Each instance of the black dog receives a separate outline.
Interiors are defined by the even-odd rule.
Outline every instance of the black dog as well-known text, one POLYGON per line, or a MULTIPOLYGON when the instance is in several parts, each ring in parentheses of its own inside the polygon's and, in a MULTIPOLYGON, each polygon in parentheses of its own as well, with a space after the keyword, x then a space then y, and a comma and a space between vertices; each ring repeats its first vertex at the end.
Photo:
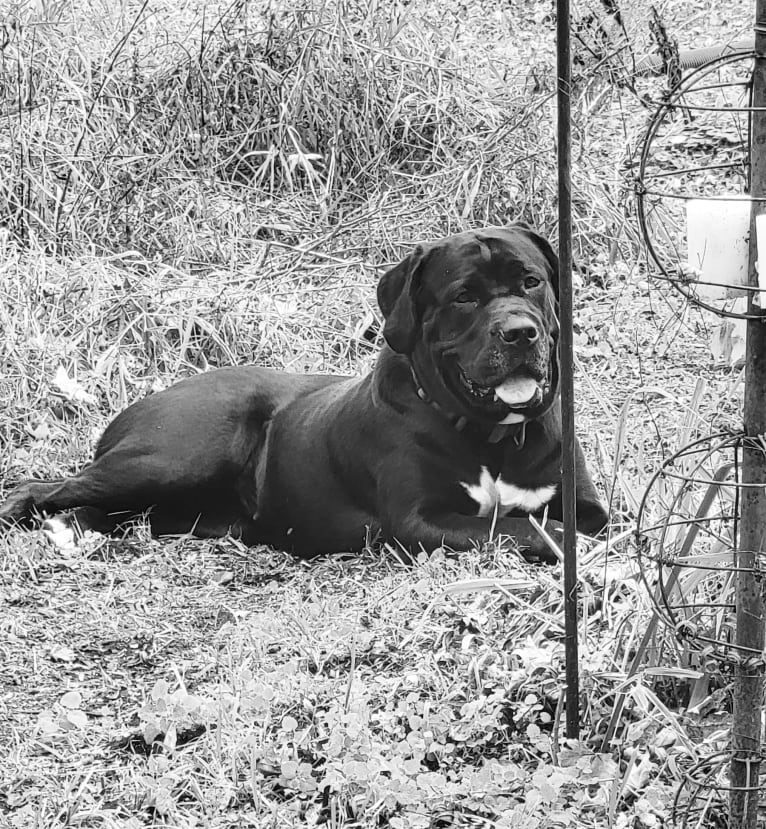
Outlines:
MULTIPOLYGON (((546 240, 519 225, 464 233, 420 246, 379 280, 378 295, 387 342, 372 373, 363 379, 286 373, 257 367, 227 368, 192 377, 130 406, 109 425, 96 449, 94 461, 75 477, 50 482, 28 481, 17 486, 0 509, 0 523, 26 522, 35 512, 87 508, 70 514, 84 524, 108 530, 147 510, 152 529, 157 534, 191 532, 202 538, 234 533, 246 543, 265 543, 309 557, 322 552, 357 550, 378 533, 412 551, 444 546, 459 550, 488 537, 489 531, 514 537, 529 557, 552 557, 526 518, 547 508, 553 530, 560 529, 560 403, 558 388, 557 260, 546 240)), ((577 526, 592 535, 608 522, 577 445, 577 526)))

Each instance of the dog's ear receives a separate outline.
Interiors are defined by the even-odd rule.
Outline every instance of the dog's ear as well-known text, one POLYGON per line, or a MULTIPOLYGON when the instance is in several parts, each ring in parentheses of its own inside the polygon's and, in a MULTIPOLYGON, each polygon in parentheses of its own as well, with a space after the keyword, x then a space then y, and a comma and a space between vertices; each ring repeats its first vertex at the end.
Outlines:
POLYGON ((377 291, 378 303, 385 320, 383 335, 386 341, 393 350, 399 353, 410 354, 414 348, 418 322, 416 302, 420 271, 427 256, 427 248, 419 244, 413 252, 382 276, 378 284, 377 291))
POLYGON ((545 257, 549 265, 551 272, 551 283, 553 287, 557 302, 559 298, 559 259, 549 241, 524 222, 519 222, 509 226, 509 229, 514 229, 522 233, 535 244, 545 257))

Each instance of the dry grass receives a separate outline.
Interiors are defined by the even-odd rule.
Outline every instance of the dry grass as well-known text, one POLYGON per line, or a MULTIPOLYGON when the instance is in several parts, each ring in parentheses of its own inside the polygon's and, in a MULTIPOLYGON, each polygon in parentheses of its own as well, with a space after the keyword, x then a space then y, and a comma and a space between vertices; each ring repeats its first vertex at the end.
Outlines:
MULTIPOLYGON (((523 214, 539 223, 551 211, 545 155, 551 129, 533 113, 546 105, 490 74, 475 80, 473 59, 487 63, 491 55, 462 55, 446 35, 401 20, 374 2, 326 4, 289 11, 240 0, 218 10, 213 3, 184 42, 166 46, 146 35, 153 8, 145 2, 121 18, 121 37, 106 35, 107 20, 83 43, 79 20, 62 13, 37 22, 20 15, 3 53, 2 88, 7 130, 1 150, 0 210, 9 216, 8 228, 14 238, 57 250, 137 251, 169 261, 236 264, 252 260, 264 240, 297 238, 318 225, 342 230, 405 206, 404 199, 426 201, 434 191, 441 194, 432 216, 420 210, 413 218, 421 232, 430 227, 447 230, 456 222, 495 224, 523 214), (285 221, 273 209, 273 198, 289 200, 285 221)), ((166 37, 184 36, 168 28, 166 37)))
MULTIPOLYGON (((483 5, 466 13, 457 2, 411 9, 367 3, 323 4, 299 10, 259 3, 204 4, 204 16, 189 2, 78 3, 18 7, 0 57, 0 330, 0 479, 4 488, 25 475, 57 475, 80 466, 114 411, 192 371, 243 362, 331 372, 364 372, 375 358, 373 289, 379 269, 412 242, 467 227, 522 218, 553 232, 552 41, 548 9, 483 5)), ((302 564, 274 551, 186 539, 152 541, 141 528, 123 542, 91 537, 74 550, 54 550, 37 534, 10 533, 0 538, 2 626, 0 824, 16 827, 179 827, 392 826, 659 826, 686 771, 704 752, 700 737, 725 718, 727 678, 659 627, 646 648, 639 640, 650 624, 653 600, 640 581, 632 542, 610 551, 583 545, 583 742, 567 745, 560 733, 563 663, 559 572, 526 566, 502 543, 449 559, 438 553, 407 569, 386 553, 302 564), (708 694, 698 715, 686 709, 701 688, 708 694), (630 676, 635 656, 645 656, 641 672, 630 676)), ((580 432, 599 485, 612 502, 614 536, 632 530, 643 490, 660 461, 690 438, 737 422, 741 390, 729 369, 709 367, 708 319, 651 289, 640 263, 622 171, 645 115, 634 97, 605 82, 607 65, 586 61, 578 88, 574 190, 579 258, 576 330, 580 432)), ((697 44, 701 11, 678 1, 665 9, 697 44)), ((642 48, 642 5, 625 21, 633 42, 642 48)), ((739 33, 734 11, 712 35, 739 33)), ((662 494, 648 520, 660 520, 662 494)))

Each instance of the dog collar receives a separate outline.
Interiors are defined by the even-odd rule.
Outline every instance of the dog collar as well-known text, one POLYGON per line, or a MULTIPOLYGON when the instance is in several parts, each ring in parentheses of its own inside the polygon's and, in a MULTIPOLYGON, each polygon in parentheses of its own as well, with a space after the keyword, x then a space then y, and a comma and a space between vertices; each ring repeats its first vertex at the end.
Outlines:
MULTIPOLYGON (((486 438, 489 443, 497 443, 507 438, 511 437, 518 448, 523 447, 526 435, 527 418, 517 412, 512 412, 502 420, 490 428, 486 438)), ((413 364, 410 362, 411 374, 418 398, 435 410, 448 420, 456 431, 463 432, 469 424, 477 426, 476 421, 470 421, 465 415, 456 415, 448 411, 440 404, 428 395, 419 380, 413 364)))
POLYGON ((524 446, 526 434, 526 428, 528 421, 525 417, 520 420, 510 423, 501 422, 494 426, 487 439, 491 443, 496 443, 501 441, 508 437, 512 438, 517 447, 520 449, 524 446))

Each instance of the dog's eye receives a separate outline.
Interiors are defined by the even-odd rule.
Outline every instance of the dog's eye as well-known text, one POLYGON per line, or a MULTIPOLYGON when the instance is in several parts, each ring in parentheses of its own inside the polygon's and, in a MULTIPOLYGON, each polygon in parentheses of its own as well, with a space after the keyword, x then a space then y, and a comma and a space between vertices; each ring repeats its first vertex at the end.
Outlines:
POLYGON ((460 304, 475 303, 476 299, 474 295, 468 290, 463 290, 454 297, 453 302, 456 304, 460 304))
POLYGON ((525 278, 524 282, 524 286, 528 289, 535 288, 541 284, 541 280, 536 277, 530 276, 525 278))

